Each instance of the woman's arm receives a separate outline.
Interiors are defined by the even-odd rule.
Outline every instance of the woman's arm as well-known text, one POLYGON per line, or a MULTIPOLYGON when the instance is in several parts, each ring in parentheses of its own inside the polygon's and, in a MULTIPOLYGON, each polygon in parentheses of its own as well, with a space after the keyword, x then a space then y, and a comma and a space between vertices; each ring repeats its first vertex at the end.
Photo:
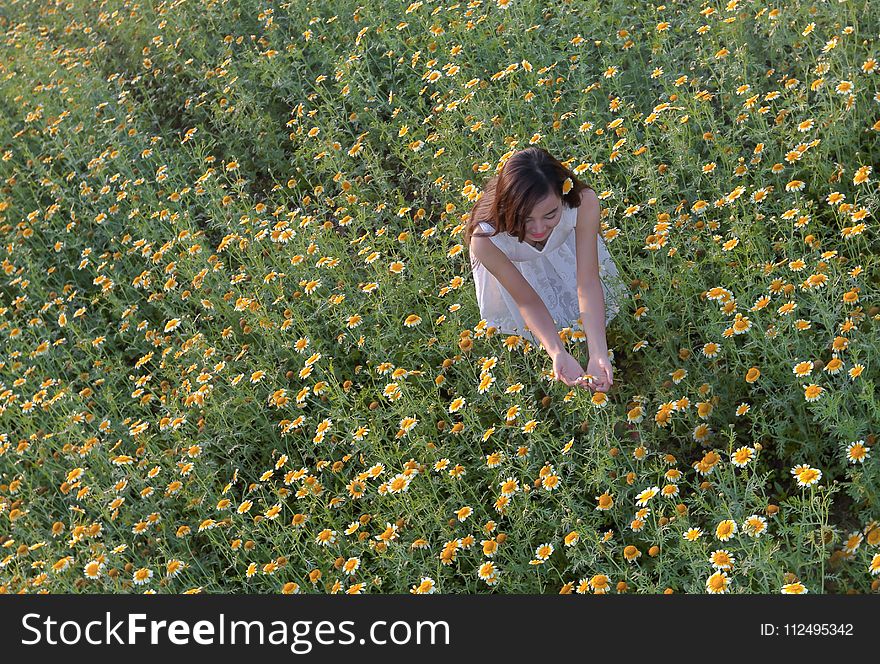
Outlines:
POLYGON ((599 277, 597 240, 600 227, 600 206, 598 198, 592 189, 587 188, 581 191, 581 204, 578 209, 575 230, 576 239, 577 287, 580 313, 584 326, 590 358, 599 357, 604 358, 608 356, 605 322, 605 305, 603 288, 599 277))
POLYGON ((521 315, 529 329, 540 342, 551 357, 558 355, 564 348, 552 318, 544 302, 506 255, 487 237, 476 236, 471 239, 471 252, 512 296, 517 305, 521 315))

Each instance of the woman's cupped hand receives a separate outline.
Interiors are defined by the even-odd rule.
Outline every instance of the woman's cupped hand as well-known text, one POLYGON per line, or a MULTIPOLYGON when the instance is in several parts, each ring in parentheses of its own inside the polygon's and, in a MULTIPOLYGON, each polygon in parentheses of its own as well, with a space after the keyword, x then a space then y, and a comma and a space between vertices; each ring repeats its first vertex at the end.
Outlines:
POLYGON ((607 358, 591 358, 585 372, 579 361, 566 351, 562 350, 553 357, 553 366, 554 378, 570 386, 586 388, 595 391, 607 391, 612 385, 612 373, 610 363, 607 358), (593 376, 591 381, 588 377, 593 376))

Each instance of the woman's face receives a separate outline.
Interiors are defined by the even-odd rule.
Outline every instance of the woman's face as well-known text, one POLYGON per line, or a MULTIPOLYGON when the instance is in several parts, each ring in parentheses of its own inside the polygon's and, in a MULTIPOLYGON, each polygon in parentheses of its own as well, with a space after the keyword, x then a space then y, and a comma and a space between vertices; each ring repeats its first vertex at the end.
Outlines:
POLYGON ((546 240, 552 230, 560 222, 562 211, 562 201, 561 197, 552 192, 536 203, 531 213, 526 219, 526 228, 525 239, 534 242, 542 242, 546 240))

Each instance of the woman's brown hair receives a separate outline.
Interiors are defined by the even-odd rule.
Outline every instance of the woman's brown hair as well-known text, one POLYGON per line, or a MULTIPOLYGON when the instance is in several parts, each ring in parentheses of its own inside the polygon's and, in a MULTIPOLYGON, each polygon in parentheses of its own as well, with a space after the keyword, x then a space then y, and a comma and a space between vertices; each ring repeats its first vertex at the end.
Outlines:
POLYGON ((542 147, 533 146, 516 152, 505 162, 500 172, 486 182, 483 192, 472 208, 465 229, 465 246, 470 247, 471 237, 492 237, 502 232, 514 235, 521 243, 525 238, 526 219, 537 203, 552 192, 559 196, 571 208, 579 207, 581 191, 588 186, 576 177, 574 173, 542 147), (495 228, 490 234, 477 232, 479 222, 486 222, 495 228), (566 195, 562 193, 563 184, 568 177, 573 185, 566 195))

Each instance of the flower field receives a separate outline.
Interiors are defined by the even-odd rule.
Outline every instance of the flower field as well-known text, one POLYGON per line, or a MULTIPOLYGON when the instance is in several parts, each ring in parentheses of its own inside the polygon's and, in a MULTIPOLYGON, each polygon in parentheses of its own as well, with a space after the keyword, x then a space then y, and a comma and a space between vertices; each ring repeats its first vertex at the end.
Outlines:
MULTIPOLYGON (((866 0, 671 2, 489 0, 409 3, 204 0, 0 0, 0 593, 864 593, 880 591, 880 394, 880 245, 876 239, 880 164, 880 13, 866 0), (607 331, 615 382, 608 394, 574 389, 552 379, 552 362, 543 350, 481 322, 462 231, 483 184, 516 149, 544 146, 600 194, 603 237, 630 290, 607 331)), ((582 333, 565 328, 562 341, 587 366, 582 333)))

